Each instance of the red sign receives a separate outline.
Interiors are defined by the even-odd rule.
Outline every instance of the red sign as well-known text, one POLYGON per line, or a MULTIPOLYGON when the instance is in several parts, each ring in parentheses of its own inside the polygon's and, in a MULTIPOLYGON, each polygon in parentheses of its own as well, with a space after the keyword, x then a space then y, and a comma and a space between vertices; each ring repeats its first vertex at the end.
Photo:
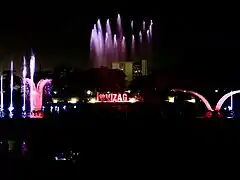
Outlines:
POLYGON ((106 102, 128 102, 128 95, 126 93, 122 94, 118 93, 120 94, 108 93, 102 94, 97 92, 97 101, 106 102))

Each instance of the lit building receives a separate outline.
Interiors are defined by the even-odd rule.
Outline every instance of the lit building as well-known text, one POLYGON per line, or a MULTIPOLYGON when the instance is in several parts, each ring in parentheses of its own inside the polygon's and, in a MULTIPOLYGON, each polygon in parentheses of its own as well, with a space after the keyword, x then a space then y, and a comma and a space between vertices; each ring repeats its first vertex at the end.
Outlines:
POLYGON ((148 73, 147 68, 147 60, 142 60, 140 63, 136 62, 129 61, 121 62, 113 62, 112 65, 112 69, 117 69, 121 70, 125 73, 127 82, 130 82, 137 77, 142 76, 146 76, 148 73))
POLYGON ((126 62, 113 62, 112 65, 112 69, 117 69, 121 70, 125 73, 126 77, 126 81, 130 82, 131 80, 132 82, 133 74, 133 69, 132 71, 133 67, 133 62, 129 62, 125 61, 126 62))
POLYGON ((147 68, 148 68, 147 64, 147 60, 142 60, 141 63, 142 75, 145 76, 148 74, 147 68))

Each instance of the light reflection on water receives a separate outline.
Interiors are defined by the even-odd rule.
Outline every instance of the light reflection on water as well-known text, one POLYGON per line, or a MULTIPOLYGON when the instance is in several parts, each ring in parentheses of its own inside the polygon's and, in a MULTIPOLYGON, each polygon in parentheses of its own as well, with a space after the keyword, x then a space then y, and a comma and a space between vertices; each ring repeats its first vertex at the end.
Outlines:
POLYGON ((39 154, 35 154, 34 152, 30 152, 37 147, 31 147, 29 150, 29 146, 35 146, 35 142, 30 145, 26 140, 20 140, 22 141, 16 140, 3 140, 1 141, 0 142, 0 155, 5 154, 7 153, 9 157, 14 156, 12 157, 16 157, 16 154, 18 157, 27 158, 35 158, 31 155, 47 156, 50 161, 69 161, 73 163, 78 162, 76 161, 80 160, 80 151, 77 150, 70 147, 66 148, 65 146, 64 148, 58 147, 53 153, 51 148, 46 152, 42 152, 40 147, 40 151, 38 148, 38 153, 41 153, 39 154), (50 153, 50 157, 49 155, 50 153))

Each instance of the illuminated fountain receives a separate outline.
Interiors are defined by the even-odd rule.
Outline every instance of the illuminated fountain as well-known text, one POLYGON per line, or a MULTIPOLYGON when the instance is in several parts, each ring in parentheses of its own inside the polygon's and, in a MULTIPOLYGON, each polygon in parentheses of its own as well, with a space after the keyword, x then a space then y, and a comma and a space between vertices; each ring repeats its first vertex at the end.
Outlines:
POLYGON ((4 103, 3 99, 4 101, 3 97, 4 99, 3 92, 3 75, 1 75, 1 98, 0 111, 0 117, 4 117, 4 104, 3 101, 4 103))
POLYGON ((42 108, 42 103, 43 91, 44 87, 47 83, 51 83, 51 80, 47 79, 42 79, 37 83, 37 87, 35 84, 31 79, 27 78, 25 79, 26 81, 26 85, 27 83, 30 87, 30 100, 31 112, 36 111, 40 111, 42 108))
POLYGON ((13 79, 13 61, 11 61, 11 67, 10 72, 11 70, 11 74, 10 77, 11 75, 10 79, 11 77, 10 82, 10 104, 8 109, 9 111, 9 116, 12 117, 13 116, 13 112, 12 111, 14 110, 13 103, 13 82, 14 84, 13 79))
POLYGON ((23 63, 23 69, 22 73, 23 79, 23 102, 22 111, 25 112, 26 110, 26 76, 27 74, 26 61, 25 57, 23 57, 24 62, 23 63))
POLYGON ((100 19, 94 25, 91 33, 90 46, 90 56, 93 66, 98 68, 102 66, 108 67, 112 65, 112 62, 124 61, 128 60, 127 54, 130 54, 130 60, 134 60, 138 59, 140 60, 145 59, 149 59, 151 55, 152 43, 152 28, 153 24, 152 20, 147 24, 144 20, 142 23, 141 29, 139 32, 134 25, 134 21, 131 21, 130 27, 131 25, 132 36, 130 36, 131 40, 128 42, 131 42, 130 47, 130 53, 127 53, 126 39, 124 35, 124 31, 122 25, 122 21, 120 16, 118 13, 116 25, 117 23, 116 28, 112 28, 110 24, 110 20, 108 18, 105 26, 102 26, 100 19), (112 30, 116 30, 116 34, 112 33, 112 30))
POLYGON ((33 103, 35 102, 33 102, 35 98, 34 95, 35 97, 35 88, 34 90, 35 86, 34 81, 35 65, 35 59, 34 55, 32 55, 30 61, 30 78, 31 82, 29 83, 30 87, 30 103, 31 111, 32 113, 34 109, 34 105, 33 103))
MULTIPOLYGON (((32 53, 30 61, 30 78, 27 78, 27 70, 26 61, 25 57, 23 57, 23 61, 22 80, 22 94, 23 92, 22 114, 25 118, 26 117, 29 111, 27 108, 27 104, 29 101, 30 105, 30 114, 29 116, 33 118, 39 118, 43 117, 41 112, 42 108, 44 89, 45 85, 52 82, 51 81, 50 79, 42 79, 38 82, 36 87, 34 82, 35 64, 35 57, 32 53)), ((12 118, 14 113, 14 98, 13 94, 14 86, 14 72, 13 61, 11 61, 10 76, 10 100, 8 109, 9 113, 9 117, 12 118)), ((4 104, 4 90, 3 75, 1 75, 1 92, 0 113, 0 117, 4 117, 5 113, 4 104)), ((51 89, 47 89, 48 92, 51 89)))
POLYGON ((30 117, 37 118, 42 117, 42 114, 36 113, 37 111, 41 111, 42 109, 43 93, 44 87, 47 83, 51 83, 51 80, 49 79, 42 79, 37 83, 37 87, 34 82, 35 64, 35 56, 32 54, 30 61, 30 78, 26 78, 26 74, 27 74, 25 58, 24 59, 24 65, 22 75, 23 73, 23 108, 21 109, 25 109, 26 103, 26 92, 27 84, 30 88, 29 98, 30 102, 30 117))

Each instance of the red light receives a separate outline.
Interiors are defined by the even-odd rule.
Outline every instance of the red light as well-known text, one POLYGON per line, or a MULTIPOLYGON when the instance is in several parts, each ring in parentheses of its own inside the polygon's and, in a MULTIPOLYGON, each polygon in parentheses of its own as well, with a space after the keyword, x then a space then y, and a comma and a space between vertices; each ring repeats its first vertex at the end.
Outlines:
POLYGON ((126 93, 122 94, 118 93, 119 94, 111 93, 101 93, 97 92, 97 101, 104 102, 128 102, 128 95, 126 93))

